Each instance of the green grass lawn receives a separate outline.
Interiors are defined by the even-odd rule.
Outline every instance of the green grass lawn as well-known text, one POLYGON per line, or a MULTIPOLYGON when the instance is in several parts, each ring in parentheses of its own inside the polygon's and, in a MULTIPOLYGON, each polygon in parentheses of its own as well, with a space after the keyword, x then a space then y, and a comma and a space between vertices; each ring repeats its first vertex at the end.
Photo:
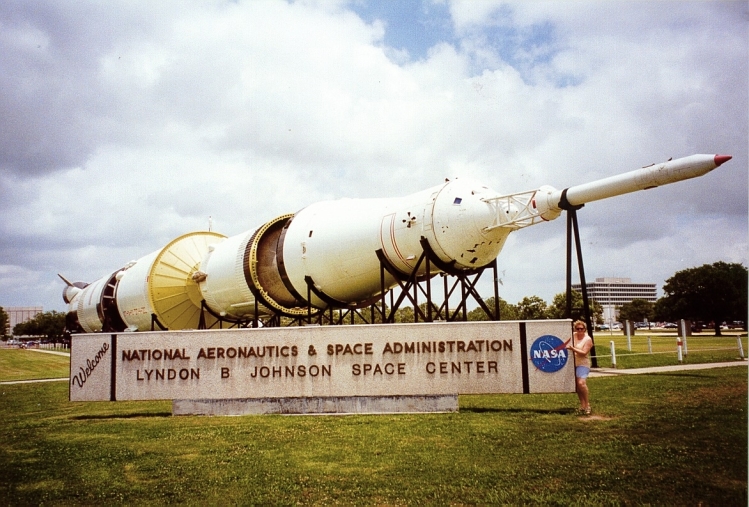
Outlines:
POLYGON ((577 398, 574 394, 460 396, 460 413, 412 415, 321 416, 172 417, 170 402, 68 403, 67 382, 0 386, 0 505, 223 504, 399 504, 747 505, 747 370, 744 366, 708 370, 589 379, 594 416, 576 417, 577 398))
POLYGON ((59 355, 20 349, 0 349, 0 381, 24 380, 33 379, 60 378, 69 376, 69 357, 59 355))
MULTIPOLYGON (((631 351, 628 350, 627 337, 621 334, 595 333, 594 338, 599 367, 611 367, 611 349, 610 342, 614 340, 617 368, 621 369, 673 365, 678 364, 676 333, 667 334, 663 333, 644 333, 631 336, 631 351), (650 337, 650 346, 647 344, 650 337)), ((736 335, 717 337, 710 335, 695 335, 687 338, 686 343, 687 354, 682 355, 682 364, 693 364, 730 361, 739 359, 739 351, 736 335)), ((749 352, 747 345, 747 336, 743 334, 741 338, 745 358, 749 352)))

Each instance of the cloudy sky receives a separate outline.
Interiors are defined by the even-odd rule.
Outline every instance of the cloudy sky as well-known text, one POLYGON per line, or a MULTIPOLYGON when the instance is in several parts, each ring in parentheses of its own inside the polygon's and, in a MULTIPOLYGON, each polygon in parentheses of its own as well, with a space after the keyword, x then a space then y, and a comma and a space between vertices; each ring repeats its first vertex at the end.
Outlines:
MULTIPOLYGON (((401 196, 441 183, 445 177, 474 177, 502 193, 520 192, 546 184, 561 188, 694 153, 733 154, 733 160, 704 177, 587 205, 579 214, 587 279, 612 275, 661 285, 676 271, 720 260, 747 264, 748 14, 746 2, 510 2, 461 0, 351 1, 43 1, 5 0, 0 3, 0 306, 42 305, 47 310, 65 310, 58 272, 72 280, 92 281, 188 232, 207 229, 210 215, 215 231, 231 236, 323 199, 401 196)), ((532 294, 548 300, 565 288, 565 222, 563 218, 513 233, 498 260, 502 278, 501 296, 512 303, 532 294)))

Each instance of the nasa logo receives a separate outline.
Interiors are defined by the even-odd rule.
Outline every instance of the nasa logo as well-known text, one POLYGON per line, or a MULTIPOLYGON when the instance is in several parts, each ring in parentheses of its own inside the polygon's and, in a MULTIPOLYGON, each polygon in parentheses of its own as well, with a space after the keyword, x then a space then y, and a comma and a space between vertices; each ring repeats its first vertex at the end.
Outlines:
POLYGON ((530 350, 531 357, 530 358, 536 368, 547 373, 551 373, 559 371, 566 365, 569 353, 566 349, 566 343, 556 336, 550 335, 543 335, 534 341, 530 350))

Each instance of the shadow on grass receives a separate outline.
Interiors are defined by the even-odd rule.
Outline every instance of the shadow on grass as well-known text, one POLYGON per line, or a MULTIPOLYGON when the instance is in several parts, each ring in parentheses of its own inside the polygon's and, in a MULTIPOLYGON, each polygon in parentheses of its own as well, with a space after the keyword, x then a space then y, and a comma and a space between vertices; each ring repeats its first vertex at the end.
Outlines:
POLYGON ((465 408, 461 407, 459 412, 490 413, 528 413, 545 414, 549 415, 553 414, 560 415, 566 415, 576 413, 576 408, 570 408, 547 409, 525 408, 497 408, 475 407, 469 407, 465 408))
POLYGON ((83 415, 70 417, 74 420, 101 420, 122 419, 143 418, 166 417, 172 417, 172 412, 141 413, 137 413, 123 414, 92 415, 83 415))

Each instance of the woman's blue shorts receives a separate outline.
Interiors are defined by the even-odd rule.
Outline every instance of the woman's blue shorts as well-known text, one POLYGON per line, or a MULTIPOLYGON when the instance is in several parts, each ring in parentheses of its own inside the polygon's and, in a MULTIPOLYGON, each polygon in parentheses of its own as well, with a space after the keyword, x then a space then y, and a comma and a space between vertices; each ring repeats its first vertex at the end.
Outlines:
POLYGON ((590 371, 590 368, 586 366, 577 366, 575 372, 576 377, 578 378, 587 379, 589 375, 590 371))

